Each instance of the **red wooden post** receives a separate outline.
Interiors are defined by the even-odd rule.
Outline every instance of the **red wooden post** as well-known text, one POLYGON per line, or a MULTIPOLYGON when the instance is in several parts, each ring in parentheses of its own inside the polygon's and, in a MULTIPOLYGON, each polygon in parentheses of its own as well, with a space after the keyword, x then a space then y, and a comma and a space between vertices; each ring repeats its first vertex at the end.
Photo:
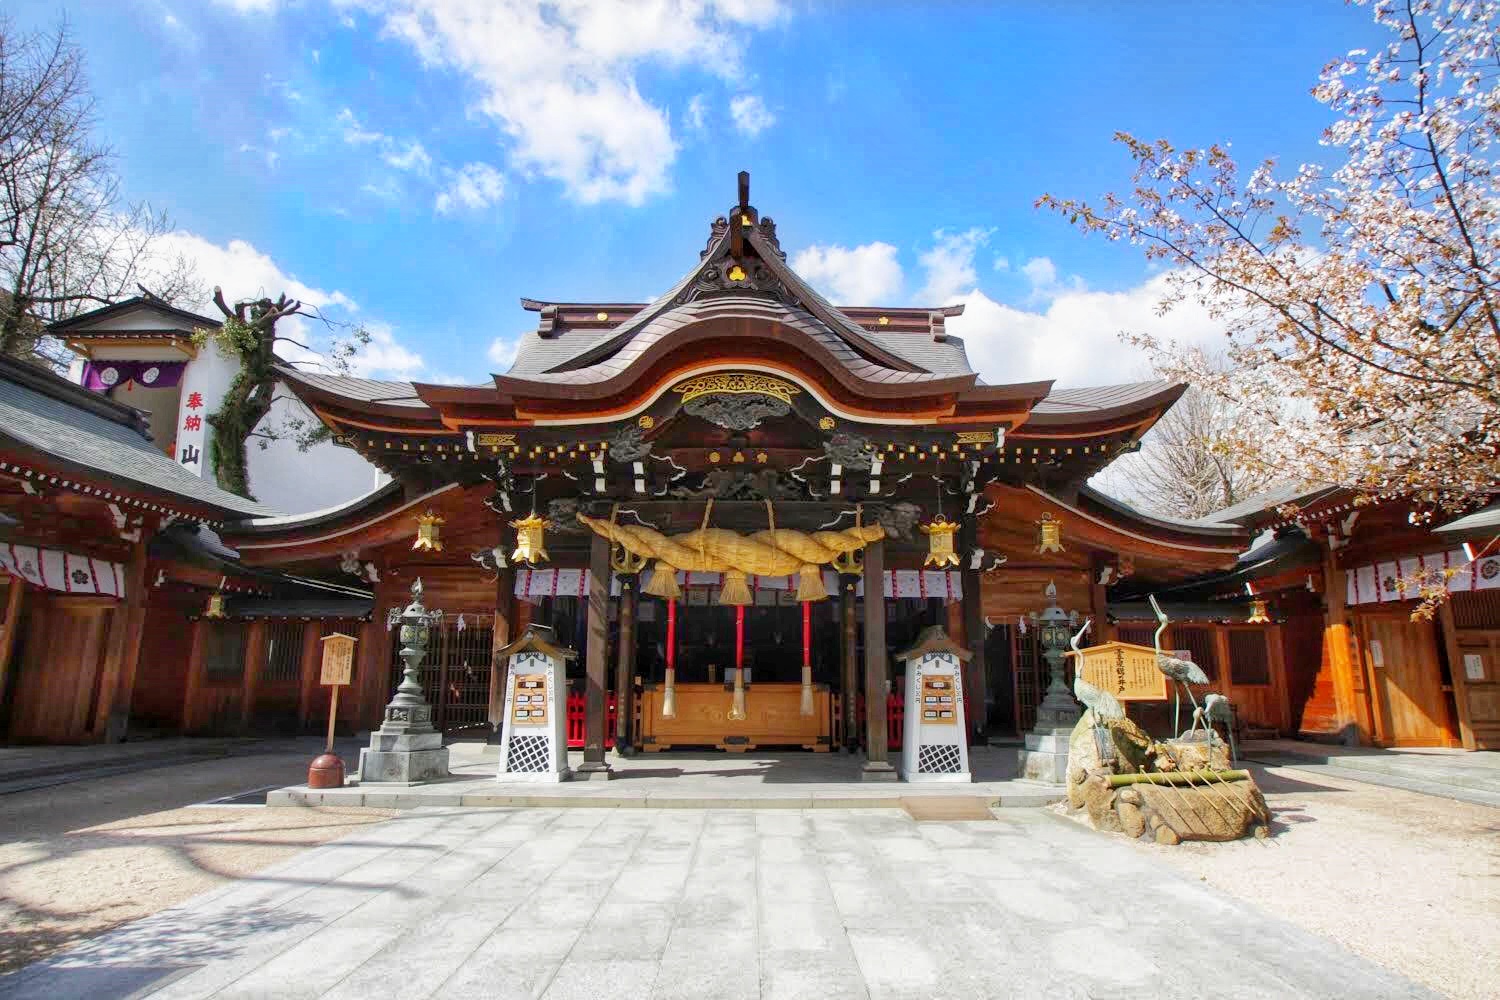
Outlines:
POLYGON ((804 601, 802 605, 802 636, 803 666, 810 666, 811 630, 810 614, 811 602, 804 601))
POLYGON ((675 669, 675 659, 676 619, 675 600, 668 599, 667 606, 666 669, 675 669))
POLYGON ((744 629, 745 607, 741 605, 736 605, 736 630, 735 661, 736 669, 743 668, 744 636, 744 629))

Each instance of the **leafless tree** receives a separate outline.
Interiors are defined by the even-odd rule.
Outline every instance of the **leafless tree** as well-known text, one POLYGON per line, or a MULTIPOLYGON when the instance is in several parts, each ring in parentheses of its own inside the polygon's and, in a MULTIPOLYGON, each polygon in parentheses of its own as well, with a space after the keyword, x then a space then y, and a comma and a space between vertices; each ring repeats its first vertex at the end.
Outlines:
POLYGON ((168 301, 190 295, 194 281, 191 267, 183 260, 165 262, 153 259, 153 243, 170 228, 166 217, 143 204, 130 206, 121 200, 111 149, 94 139, 94 106, 84 73, 83 57, 64 24, 51 33, 18 34, 11 22, 0 19, 0 353, 59 363, 63 352, 45 342, 45 325, 123 298, 148 272, 153 293, 168 301))
POLYGON ((1271 483, 1271 474, 1247 461, 1229 439, 1228 432, 1237 420, 1233 407, 1219 396, 1191 387, 1142 440, 1141 451, 1121 457, 1111 479, 1132 492, 1132 500, 1148 510, 1184 519, 1195 519, 1243 500, 1266 489, 1271 483))

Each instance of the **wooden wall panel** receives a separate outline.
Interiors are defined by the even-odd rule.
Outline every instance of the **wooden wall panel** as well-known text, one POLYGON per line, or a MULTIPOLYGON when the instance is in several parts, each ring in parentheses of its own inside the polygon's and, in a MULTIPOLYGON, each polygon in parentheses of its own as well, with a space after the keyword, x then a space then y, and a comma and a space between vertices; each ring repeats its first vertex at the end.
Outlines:
POLYGON ((1290 615, 1282 628, 1282 649, 1292 732, 1331 736, 1339 731, 1333 680, 1323 655, 1323 615, 1319 612, 1290 615))
POLYGON ((99 695, 99 679, 110 617, 115 602, 111 599, 69 597, 38 593, 32 597, 24 649, 16 674, 8 738, 13 743, 67 743, 87 741, 93 736, 91 726, 99 695))
POLYGON ((184 701, 192 649, 193 629, 184 627, 189 606, 179 601, 159 601, 154 598, 147 610, 140 657, 131 698, 131 728, 176 730, 184 727, 184 701))

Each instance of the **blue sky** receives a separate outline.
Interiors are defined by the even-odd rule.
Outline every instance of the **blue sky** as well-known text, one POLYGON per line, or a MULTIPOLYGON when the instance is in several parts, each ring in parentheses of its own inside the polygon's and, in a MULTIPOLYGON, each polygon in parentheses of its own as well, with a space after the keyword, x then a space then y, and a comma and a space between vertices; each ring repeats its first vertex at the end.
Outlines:
POLYGON ((640 4, 492 0, 12 0, 6 7, 22 29, 53 26, 65 13, 88 59, 102 136, 117 149, 125 194, 168 210, 180 229, 173 246, 197 258, 203 278, 233 295, 290 290, 369 326, 377 335, 362 370, 375 376, 477 381, 504 366, 515 337, 531 325, 518 298, 644 300, 666 288, 696 261, 711 219, 733 203, 735 171, 752 171, 752 201, 775 220, 793 263, 838 301, 879 304, 966 302, 969 314, 954 324, 986 378, 995 382, 1055 377, 1067 385, 1122 381, 1148 373, 1117 333, 1148 326, 1184 339, 1211 340, 1212 324, 1189 309, 1159 320, 1151 307, 1160 281, 1131 248, 1084 237, 1032 204, 1042 192, 1088 197, 1127 186, 1129 162, 1110 137, 1119 128, 1192 146, 1229 138, 1242 162, 1274 154, 1287 166, 1318 157, 1317 133, 1329 118, 1308 92, 1322 63, 1376 37, 1367 11, 1332 2, 1236 3, 812 3, 769 0, 646 0, 640 4))

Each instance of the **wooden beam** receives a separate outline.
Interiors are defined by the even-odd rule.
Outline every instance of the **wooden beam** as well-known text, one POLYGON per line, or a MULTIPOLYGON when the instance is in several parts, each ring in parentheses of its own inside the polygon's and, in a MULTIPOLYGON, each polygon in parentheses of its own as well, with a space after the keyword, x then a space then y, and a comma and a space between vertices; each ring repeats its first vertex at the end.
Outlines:
POLYGON ((630 752, 632 736, 630 722, 633 717, 633 677, 636 649, 636 627, 639 574, 622 574, 620 580, 622 595, 620 600, 618 649, 615 679, 615 693, 617 712, 614 733, 616 751, 624 755, 630 752))
POLYGON ((886 611, 883 594, 884 542, 878 540, 867 545, 864 551, 865 689, 866 717, 866 761, 861 774, 862 780, 893 781, 899 776, 888 760, 888 739, 886 705, 889 654, 886 641, 886 611))
POLYGON ((1323 645, 1323 657, 1333 680, 1335 707, 1335 726, 1342 731, 1352 731, 1356 744, 1368 744, 1371 738, 1367 701, 1362 711, 1360 691, 1364 685, 1357 683, 1355 643, 1346 607, 1346 590, 1332 549, 1323 551, 1322 570, 1324 581, 1325 623, 1323 645))
POLYGON ((1437 619, 1449 667, 1461 745, 1466 750, 1477 750, 1468 696, 1468 686, 1452 608, 1451 595, 1438 605, 1437 619))
POLYGON ((203 686, 205 662, 210 624, 207 620, 200 618, 192 623, 192 642, 186 678, 182 716, 182 727, 185 733, 191 734, 197 731, 199 722, 199 701, 203 686))
POLYGON ((25 585, 21 578, 12 576, 8 585, 3 623, 0 623, 0 700, 14 701, 8 686, 10 675, 10 667, 15 647, 16 635, 20 627, 25 591, 25 585))
POLYGON ((133 690, 144 638, 148 583, 147 562, 148 534, 144 531, 142 539, 135 544, 125 568, 125 596, 113 613, 109 637, 110 647, 107 653, 100 689, 101 695, 93 729, 105 742, 121 742, 126 738, 133 690))
POLYGON ((589 591, 587 609, 587 637, 585 699, 585 743, 582 763, 577 773, 585 780, 593 779, 608 780, 613 773, 605 759, 604 746, 606 715, 606 692, 608 684, 608 610, 610 577, 609 542, 601 536, 594 535, 591 542, 589 591))
POLYGON ((487 721, 492 726, 491 742, 498 743, 501 738, 506 680, 508 672, 508 664, 495 653, 509 644, 513 637, 515 616, 514 571, 509 568, 501 568, 497 572, 492 629, 492 658, 489 683, 487 721))
POLYGON ((982 744, 988 727, 989 697, 985 654, 986 638, 983 618, 981 573, 973 567, 970 555, 978 545, 978 529, 977 518, 967 514, 963 519, 960 538, 962 599, 963 642, 974 655, 963 667, 965 675, 965 686, 969 694, 969 702, 976 709, 968 721, 970 745, 982 744))
POLYGON ((851 575, 839 575, 842 674, 841 697, 843 709, 844 731, 842 735, 845 748, 850 752, 854 752, 860 743, 857 703, 858 682, 859 678, 857 657, 858 629, 856 617, 856 588, 858 577, 851 575))
POLYGON ((266 632, 266 622, 259 620, 249 623, 244 654, 244 666, 242 678, 241 715, 240 725, 243 732, 249 730, 260 681, 261 663, 265 654, 266 632))
POLYGON ((299 732, 308 728, 315 707, 321 672, 321 621, 314 620, 304 623, 302 650, 299 659, 299 689, 298 716, 299 732))

